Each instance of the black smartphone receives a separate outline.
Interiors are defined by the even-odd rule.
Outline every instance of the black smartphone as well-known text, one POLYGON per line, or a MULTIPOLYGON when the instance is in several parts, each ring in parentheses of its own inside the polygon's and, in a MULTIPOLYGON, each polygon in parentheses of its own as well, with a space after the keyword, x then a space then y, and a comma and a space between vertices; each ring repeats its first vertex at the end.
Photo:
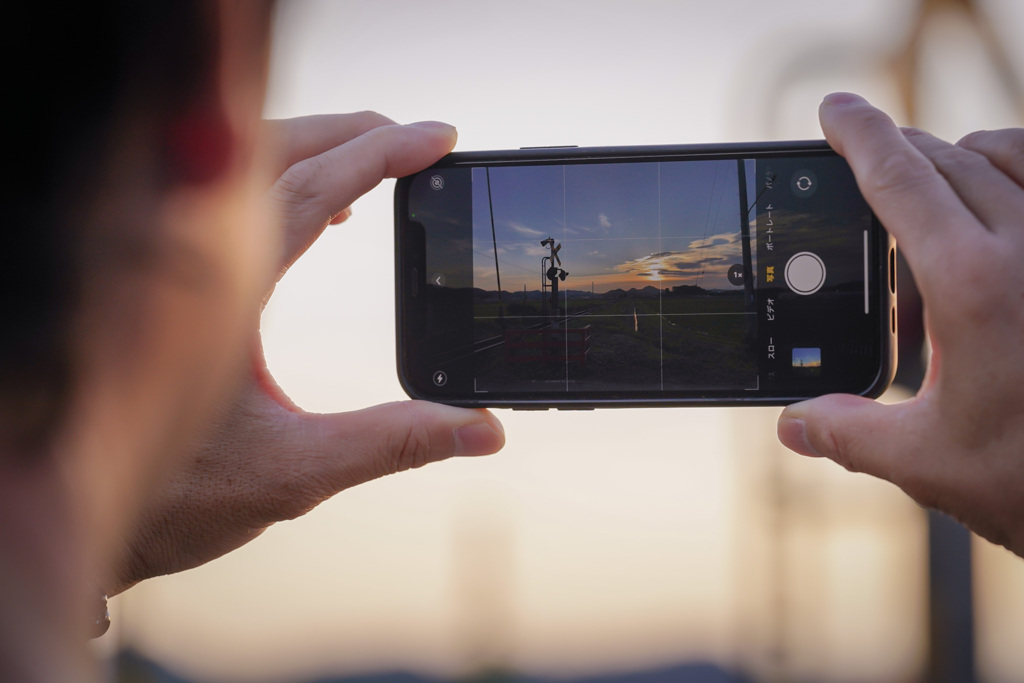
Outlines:
POLYGON ((450 154, 429 169, 398 180, 395 192, 398 375, 411 397, 464 406, 526 409, 706 405, 784 404, 835 391, 876 397, 890 384, 895 370, 895 246, 860 194, 848 164, 822 141, 647 147, 545 148, 450 154))

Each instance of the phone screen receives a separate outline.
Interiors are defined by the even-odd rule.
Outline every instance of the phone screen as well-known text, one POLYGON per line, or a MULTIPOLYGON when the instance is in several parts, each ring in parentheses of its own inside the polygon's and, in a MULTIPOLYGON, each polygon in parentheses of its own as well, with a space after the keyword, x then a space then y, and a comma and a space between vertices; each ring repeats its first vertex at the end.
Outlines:
POLYGON ((830 152, 787 157, 637 158, 526 163, 470 163, 433 168, 402 181, 399 186, 400 372, 411 394, 470 405, 731 402, 782 402, 835 391, 871 393, 888 372, 889 299, 885 265, 888 239, 861 196, 845 161, 830 152))

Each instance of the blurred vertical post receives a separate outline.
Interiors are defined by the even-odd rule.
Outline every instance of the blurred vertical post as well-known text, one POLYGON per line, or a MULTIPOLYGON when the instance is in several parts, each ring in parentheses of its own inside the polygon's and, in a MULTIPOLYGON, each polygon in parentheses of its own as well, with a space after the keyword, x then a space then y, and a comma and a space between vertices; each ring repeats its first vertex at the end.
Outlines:
POLYGON ((494 682, 510 679, 510 665, 513 632, 515 558, 512 527, 500 495, 485 496, 481 494, 466 501, 455 521, 453 554, 454 564, 453 588, 459 615, 458 640, 466 646, 467 675, 461 680, 494 682))
POLYGON ((929 601, 929 634, 930 648, 926 678, 931 683, 972 683, 977 680, 976 674, 971 551, 971 533, 952 518, 931 510, 928 515, 929 601))

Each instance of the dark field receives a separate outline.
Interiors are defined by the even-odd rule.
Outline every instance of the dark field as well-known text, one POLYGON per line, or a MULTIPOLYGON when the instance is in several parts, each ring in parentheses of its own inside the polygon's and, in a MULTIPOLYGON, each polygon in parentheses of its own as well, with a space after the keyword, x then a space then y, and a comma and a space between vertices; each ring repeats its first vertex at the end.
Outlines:
POLYGON ((511 389, 534 391, 613 391, 740 388, 752 387, 756 380, 756 365, 752 353, 753 315, 744 315, 742 293, 697 296, 629 297, 583 297, 569 300, 557 315, 546 314, 540 301, 486 301, 476 302, 474 332, 477 343, 476 365, 477 389, 484 392, 511 389))

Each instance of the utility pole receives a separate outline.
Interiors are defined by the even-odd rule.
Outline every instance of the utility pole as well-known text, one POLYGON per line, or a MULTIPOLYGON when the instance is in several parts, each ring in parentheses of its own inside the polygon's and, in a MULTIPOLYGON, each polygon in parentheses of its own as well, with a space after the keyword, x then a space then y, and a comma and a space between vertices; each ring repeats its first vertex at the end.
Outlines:
MULTIPOLYGON (((737 159, 738 187, 739 193, 740 225, 743 261, 744 310, 750 310, 754 302, 754 280, 752 268, 751 241, 749 224, 750 218, 749 214, 747 190, 747 179, 744 159, 737 159)), ((756 335, 756 318, 748 315, 748 335, 752 338, 756 335)))
POLYGON ((487 182, 488 204, 490 215, 493 251, 494 255, 498 302, 499 306, 499 322, 503 331, 505 327, 504 308, 502 300, 502 291, 500 279, 500 273, 498 256, 496 242, 496 237, 493 206, 491 191, 490 172, 490 167, 485 168, 487 182))

